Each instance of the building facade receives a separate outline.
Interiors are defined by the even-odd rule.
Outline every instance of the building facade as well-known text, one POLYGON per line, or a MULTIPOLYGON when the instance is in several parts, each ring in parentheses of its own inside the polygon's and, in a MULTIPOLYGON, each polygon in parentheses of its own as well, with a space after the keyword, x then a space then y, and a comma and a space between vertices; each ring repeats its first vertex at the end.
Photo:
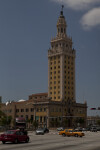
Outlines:
POLYGON ((75 101, 75 51, 72 47, 72 39, 69 37, 68 36, 66 32, 67 28, 67 26, 65 18, 63 14, 63 11, 61 11, 57 23, 57 34, 55 39, 54 37, 51 41, 51 49, 48 50, 48 95, 52 100, 59 101, 63 101, 61 100, 67 101, 69 98, 71 101, 75 101))
POLYGON ((82 120, 83 118, 83 122, 81 125, 85 127, 86 126, 87 112, 87 106, 86 101, 84 104, 78 103, 76 102, 75 91, 75 51, 72 47, 72 39, 68 36, 66 32, 67 30, 67 26, 65 18, 63 14, 63 10, 62 10, 58 19, 57 24, 57 33, 56 38, 51 39, 51 47, 48 51, 48 93, 42 93, 34 94, 30 95, 28 100, 24 101, 12 102, 8 103, 8 105, 2 103, 2 107, 1 108, 4 113, 8 116, 12 116, 12 120, 13 120, 17 117, 24 117, 27 121, 31 119, 31 124, 29 121, 27 125, 29 127, 31 126, 33 121, 37 121, 40 127, 41 126, 54 127, 61 126, 72 127, 76 126, 80 119, 82 120))

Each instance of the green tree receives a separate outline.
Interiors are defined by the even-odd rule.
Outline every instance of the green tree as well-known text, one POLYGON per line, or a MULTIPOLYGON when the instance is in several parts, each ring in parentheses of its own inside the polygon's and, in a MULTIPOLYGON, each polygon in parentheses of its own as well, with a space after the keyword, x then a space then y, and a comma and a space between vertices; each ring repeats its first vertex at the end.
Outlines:
POLYGON ((62 123, 65 128, 68 124, 68 120, 66 119, 62 121, 64 122, 62 123))
POLYGON ((33 125, 35 128, 35 130, 38 126, 38 121, 34 120, 36 121, 33 121, 33 125))
POLYGON ((78 118, 77 120, 76 118, 76 123, 79 123, 80 125, 84 124, 84 118, 78 118))
POLYGON ((97 123, 100 127, 100 120, 97 120, 97 123))

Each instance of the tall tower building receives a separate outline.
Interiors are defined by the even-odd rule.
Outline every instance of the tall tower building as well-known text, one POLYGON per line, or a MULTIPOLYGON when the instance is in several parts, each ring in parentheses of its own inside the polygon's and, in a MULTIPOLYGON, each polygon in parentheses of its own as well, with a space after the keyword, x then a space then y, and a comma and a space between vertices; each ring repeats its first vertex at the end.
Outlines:
POLYGON ((66 101, 68 100, 75 101, 75 51, 72 47, 72 38, 68 37, 67 32, 67 26, 65 18, 63 14, 63 6, 62 9, 60 13, 60 15, 57 22, 57 33, 56 37, 51 40, 51 47, 48 51, 48 97, 55 101, 62 101, 62 100, 66 101))

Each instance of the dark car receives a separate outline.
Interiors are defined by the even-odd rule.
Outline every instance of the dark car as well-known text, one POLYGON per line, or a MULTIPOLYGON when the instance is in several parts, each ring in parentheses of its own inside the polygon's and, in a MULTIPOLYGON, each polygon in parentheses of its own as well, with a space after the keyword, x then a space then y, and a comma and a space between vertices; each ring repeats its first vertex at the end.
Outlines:
POLYGON ((49 129, 47 128, 43 128, 44 132, 45 133, 49 133, 49 129))
POLYGON ((16 144, 20 142, 24 142, 28 143, 29 141, 29 136, 28 136, 26 131, 14 130, 9 130, 4 133, 0 135, 0 142, 1 140, 4 145, 6 142, 11 142, 16 143, 16 144))
POLYGON ((91 127, 90 131, 93 132, 97 132, 97 128, 95 127, 91 127))

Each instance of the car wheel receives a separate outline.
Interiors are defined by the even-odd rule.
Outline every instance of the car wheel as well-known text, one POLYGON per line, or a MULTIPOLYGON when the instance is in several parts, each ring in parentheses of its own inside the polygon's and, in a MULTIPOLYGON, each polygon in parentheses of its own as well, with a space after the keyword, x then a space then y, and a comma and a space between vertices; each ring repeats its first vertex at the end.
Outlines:
POLYGON ((75 134, 75 137, 78 137, 78 134, 75 134))
POLYGON ((29 138, 27 138, 25 142, 28 143, 29 142, 29 138))
POLYGON ((67 135, 64 133, 61 135, 65 137, 67 135))
POLYGON ((80 137, 82 137, 81 135, 80 137))
POLYGON ((15 139, 14 143, 17 144, 18 143, 18 139, 15 139))
POLYGON ((3 144, 5 144, 5 141, 2 141, 3 144))

